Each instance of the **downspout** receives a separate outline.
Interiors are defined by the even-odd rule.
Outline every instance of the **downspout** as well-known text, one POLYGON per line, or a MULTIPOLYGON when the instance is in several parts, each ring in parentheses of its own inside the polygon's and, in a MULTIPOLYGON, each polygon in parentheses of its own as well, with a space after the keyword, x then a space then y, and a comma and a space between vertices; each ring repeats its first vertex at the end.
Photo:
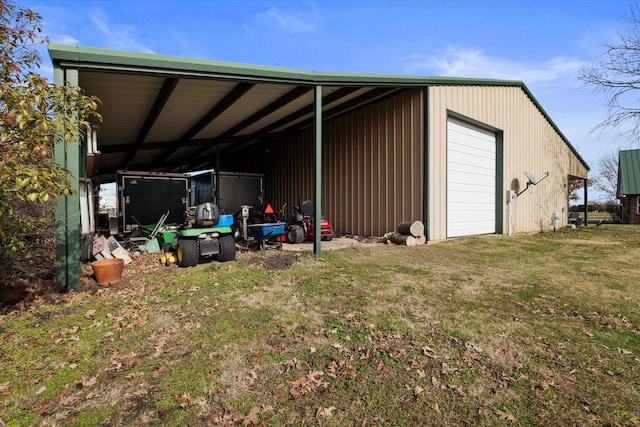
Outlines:
POLYGON ((321 206, 322 184, 322 94, 322 85, 317 85, 314 89, 314 140, 315 154, 314 159, 315 163, 314 167, 315 175, 314 202, 314 216, 313 218, 315 230, 314 237, 314 256, 319 259, 321 255, 321 206))

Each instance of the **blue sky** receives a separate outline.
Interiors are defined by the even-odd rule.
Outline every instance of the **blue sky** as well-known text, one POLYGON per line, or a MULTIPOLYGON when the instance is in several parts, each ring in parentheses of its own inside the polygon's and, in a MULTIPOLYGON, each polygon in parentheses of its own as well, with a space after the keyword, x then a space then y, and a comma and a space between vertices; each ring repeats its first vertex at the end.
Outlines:
MULTIPOLYGON (((456 1, 408 1, 358 0, 354 1, 184 0, 16 0, 19 5, 28 7, 42 15, 44 33, 54 42, 77 45, 322 71, 509 79, 523 81, 552 119, 592 168, 591 177, 597 172, 597 161, 605 154, 638 147, 637 143, 617 136, 615 132, 590 132, 606 115, 605 97, 581 86, 577 78, 580 68, 595 63, 604 51, 603 44, 616 42, 619 35, 628 29, 632 3, 618 0, 456 1)), ((49 59, 45 52, 43 74, 51 73, 49 59)), ((592 199, 601 196, 590 193, 592 199)))

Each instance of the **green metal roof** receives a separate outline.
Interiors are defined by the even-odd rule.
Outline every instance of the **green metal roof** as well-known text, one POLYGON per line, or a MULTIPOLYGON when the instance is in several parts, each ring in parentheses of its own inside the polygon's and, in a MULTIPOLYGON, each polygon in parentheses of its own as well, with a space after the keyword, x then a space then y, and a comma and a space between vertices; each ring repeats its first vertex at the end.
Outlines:
POLYGON ((97 70, 128 71, 144 69, 150 73, 163 71, 188 77, 202 77, 209 76, 289 83, 344 85, 352 84, 363 85, 423 86, 431 84, 443 85, 525 86, 522 81, 508 80, 398 75, 324 72, 211 60, 199 59, 146 53, 49 43, 48 50, 53 63, 63 66, 97 70))
POLYGON ((640 194, 640 149, 636 149, 634 150, 624 150, 619 152, 618 186, 618 196, 627 195, 636 195, 640 194))
MULTIPOLYGON (((288 124, 283 121, 296 116, 299 124, 311 114, 302 115, 304 105, 311 105, 313 86, 323 86, 323 93, 332 103, 327 109, 353 108, 403 89, 445 85, 474 86, 519 87, 537 108, 587 170, 588 165, 538 102, 523 82, 512 80, 323 72, 236 63, 50 43, 47 48, 55 68, 79 70, 80 86, 104 100, 110 100, 100 109, 106 121, 101 125, 101 170, 113 172, 123 163, 130 169, 164 165, 160 170, 171 171, 173 167, 184 163, 183 159, 191 157, 200 148, 219 143, 223 152, 232 151, 231 142, 247 146, 265 137, 265 132, 247 130, 252 122, 273 134, 296 124, 295 119, 288 124), (235 133, 223 139, 218 138, 213 125, 204 123, 199 127, 163 130, 163 135, 175 135, 165 140, 154 137, 153 122, 163 110, 163 103, 178 100, 185 105, 173 107, 172 111, 183 112, 197 107, 187 102, 194 98, 184 95, 177 83, 185 80, 198 81, 202 89, 196 93, 207 90, 240 95, 232 102, 241 108, 224 110, 235 133), (133 116, 142 122, 146 116, 149 124, 148 129, 126 129, 133 116), (148 113, 133 108, 142 108, 143 102, 148 105, 148 113), (167 160, 172 146, 176 146, 173 157, 167 160), (146 135, 147 131, 151 137, 135 139, 136 135, 146 135), (251 114, 259 105, 263 106, 257 113, 251 114), (268 126, 279 124, 277 129, 268 126), (161 90, 164 81, 166 90, 161 90), (237 85, 236 93, 231 88, 237 85)), ((181 124, 198 122, 207 117, 201 109, 189 120, 181 120, 181 124)), ((204 169, 212 165, 197 165, 204 169)))

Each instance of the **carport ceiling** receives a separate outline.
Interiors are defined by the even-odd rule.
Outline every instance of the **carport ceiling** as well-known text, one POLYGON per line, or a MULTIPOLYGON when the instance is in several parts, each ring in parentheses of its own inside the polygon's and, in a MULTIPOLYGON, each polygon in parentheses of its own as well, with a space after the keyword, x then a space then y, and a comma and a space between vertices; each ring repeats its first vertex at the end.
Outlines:
POLYGON ((227 159, 252 154, 288 134, 313 125, 314 85, 322 85, 323 119, 329 119, 411 86, 424 85, 426 79, 401 76, 354 75, 319 73, 145 54, 50 44, 49 52, 56 69, 78 70, 78 83, 88 95, 95 95, 102 101, 99 110, 103 117, 98 133, 98 149, 100 153, 96 176, 100 182, 112 181, 117 170, 184 172, 214 168, 219 154, 221 165, 227 159))

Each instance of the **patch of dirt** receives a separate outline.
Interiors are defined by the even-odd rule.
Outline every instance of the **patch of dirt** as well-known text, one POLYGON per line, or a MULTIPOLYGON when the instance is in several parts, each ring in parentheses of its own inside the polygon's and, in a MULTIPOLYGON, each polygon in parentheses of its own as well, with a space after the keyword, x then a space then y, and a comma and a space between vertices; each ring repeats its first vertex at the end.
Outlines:
POLYGON ((293 254, 278 254, 273 256, 266 256, 258 258, 252 258, 248 260, 248 265, 258 265, 263 267, 268 270, 284 270, 292 268, 296 264, 298 260, 298 256, 293 254))
MULTIPOLYGON (((376 237, 367 237, 347 235, 344 236, 336 237, 329 241, 321 241, 321 251, 325 250, 329 251, 361 246, 383 246, 386 244, 380 241, 380 238, 376 237)), ((313 251, 314 242, 311 241, 298 244, 283 243, 282 250, 287 251, 300 251, 309 250, 313 251)))
POLYGON ((38 296, 55 292, 55 242, 52 238, 39 244, 32 244, 12 261, 4 261, 0 267, 0 315, 11 308, 30 303, 38 296))
MULTIPOLYGON (((0 315, 10 312, 26 310, 36 305, 49 302, 54 303, 64 298, 64 294, 56 292, 55 287, 56 276, 55 255, 55 241, 52 239, 40 246, 31 248, 21 254, 13 262, 5 262, 2 266, 0 285, 0 315)), ((80 292, 92 294, 108 288, 115 290, 124 289, 130 286, 130 280, 134 276, 164 268, 159 260, 160 254, 130 254, 132 262, 124 267, 122 281, 106 286, 100 286, 96 282, 90 262, 81 262, 80 269, 80 292)))
MULTIPOLYGON (((65 296, 55 291, 56 270, 55 263, 55 238, 48 238, 38 245, 33 245, 13 261, 1 266, 0 277, 4 277, 0 282, 0 315, 15 311, 26 310, 41 303, 58 301, 65 296)), ((160 262, 160 254, 136 253, 128 252, 133 261, 124 267, 122 281, 103 287, 96 282, 90 262, 81 262, 80 271, 80 292, 93 294, 106 288, 117 290, 129 288, 131 277, 165 268, 160 262)), ((253 265, 259 265, 268 270, 278 270, 291 269, 297 262, 300 255, 288 253, 308 250, 313 251, 313 242, 306 242, 299 244, 282 244, 282 251, 278 251, 278 255, 257 257, 248 262, 253 265)), ((329 251, 361 246, 384 246, 377 237, 348 236, 335 237, 332 241, 321 241, 321 250, 329 251)))

